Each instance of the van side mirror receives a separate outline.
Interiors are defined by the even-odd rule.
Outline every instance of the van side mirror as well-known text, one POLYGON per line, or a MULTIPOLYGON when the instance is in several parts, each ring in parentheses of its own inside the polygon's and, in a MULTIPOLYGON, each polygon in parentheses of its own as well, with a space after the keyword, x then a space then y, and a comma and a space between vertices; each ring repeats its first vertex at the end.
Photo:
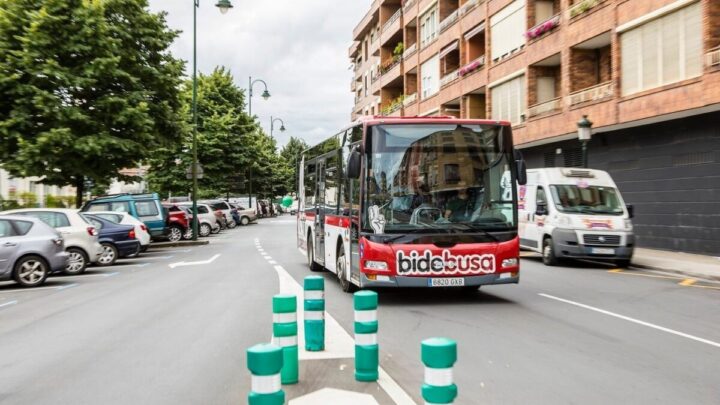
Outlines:
POLYGON ((634 206, 630 204, 628 204, 627 203, 626 208, 628 212, 629 218, 634 218, 634 206))
POLYGON ((356 179, 360 178, 361 160, 361 156, 359 151, 356 146, 350 153, 347 164, 347 174, 349 178, 356 179))
POLYGON ((548 212, 547 205, 543 203, 538 203, 536 209, 536 211, 535 215, 542 216, 548 215, 548 212))
POLYGON ((516 165, 517 177, 517 181, 519 185, 526 185, 527 181, 527 171, 526 164, 523 157, 521 152, 514 148, 513 155, 516 165))

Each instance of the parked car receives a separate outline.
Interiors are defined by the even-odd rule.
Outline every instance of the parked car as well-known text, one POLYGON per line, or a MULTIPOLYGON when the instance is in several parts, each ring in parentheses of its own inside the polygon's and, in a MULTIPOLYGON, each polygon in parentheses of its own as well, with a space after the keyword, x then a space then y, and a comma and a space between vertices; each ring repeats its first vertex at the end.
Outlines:
POLYGON ((224 214, 222 210, 213 210, 216 220, 218 226, 217 229, 213 229, 213 233, 218 233, 222 230, 226 229, 227 227, 227 221, 224 214))
POLYGON ((162 209, 160 198, 157 193, 134 194, 128 193, 109 195, 98 197, 85 203, 81 211, 85 212, 104 211, 113 211, 126 212, 145 223, 153 239, 162 239, 167 236, 166 216, 162 209))
MULTIPOLYGON (((198 214, 198 218, 199 236, 205 237, 209 236, 213 232, 218 233, 220 230, 216 215, 209 205, 200 203, 197 204, 198 214)), ((192 219, 192 203, 177 203, 178 207, 185 209, 189 214, 191 221, 192 219)))
POLYGON ((237 225, 234 222, 232 215, 232 208, 228 202, 221 200, 203 200, 199 202, 207 204, 215 210, 219 210, 223 213, 224 217, 224 221, 230 229, 237 225))
POLYGON ((108 266, 113 264, 120 258, 136 255, 140 252, 140 242, 137 240, 133 225, 125 225, 116 223, 88 213, 82 213, 83 216, 99 230, 99 242, 103 248, 103 252, 97 264, 101 266, 108 266))
POLYGON ((64 241, 59 232, 38 219, 27 216, 8 215, 0 217, 0 280, 12 280, 24 287, 35 287, 44 283, 50 273, 64 270, 69 256, 65 250, 64 241))
POLYGON ((257 214, 255 209, 248 209, 236 204, 229 204, 234 208, 237 215, 236 221, 238 225, 242 225, 244 226, 256 221, 257 221, 257 214))
POLYGON ((168 211, 166 226, 168 230, 167 235, 167 239, 172 242, 175 242, 181 240, 191 227, 188 214, 176 204, 163 202, 161 206, 168 211))
POLYGON ((151 238, 146 225, 141 221, 127 213, 121 212, 97 212, 93 211, 92 215, 105 219, 118 224, 129 225, 134 226, 135 234, 136 238, 140 243, 141 248, 140 251, 143 252, 147 250, 149 246, 151 238))
POLYGON ((8 214, 26 216, 36 218, 57 230, 64 239, 65 248, 69 255, 68 261, 64 272, 68 274, 80 274, 84 272, 89 264, 98 262, 103 250, 98 240, 98 230, 74 209, 44 208, 29 208, 6 211, 0 214, 8 214))

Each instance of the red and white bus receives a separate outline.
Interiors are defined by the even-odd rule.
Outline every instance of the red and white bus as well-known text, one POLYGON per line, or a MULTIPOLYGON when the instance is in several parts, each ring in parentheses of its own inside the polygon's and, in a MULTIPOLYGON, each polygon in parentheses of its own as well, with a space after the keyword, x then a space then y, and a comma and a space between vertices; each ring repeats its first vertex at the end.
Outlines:
POLYGON ((314 271, 326 270, 336 273, 344 292, 367 287, 459 287, 477 290, 481 285, 519 283, 519 251, 516 183, 525 184, 525 164, 513 148, 511 127, 508 122, 458 119, 451 117, 413 118, 372 117, 363 119, 303 153, 299 167, 298 247, 306 254, 310 269, 314 271))

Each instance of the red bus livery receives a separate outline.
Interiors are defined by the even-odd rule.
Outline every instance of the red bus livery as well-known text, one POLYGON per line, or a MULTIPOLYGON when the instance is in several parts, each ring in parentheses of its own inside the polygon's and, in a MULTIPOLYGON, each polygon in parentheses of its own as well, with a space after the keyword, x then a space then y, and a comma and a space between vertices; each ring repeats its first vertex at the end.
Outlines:
POLYGON ((324 269, 336 273, 343 289, 348 292, 365 287, 460 287, 474 289, 483 285, 519 283, 519 245, 516 183, 525 184, 525 163, 513 147, 511 128, 507 122, 456 119, 452 117, 417 118, 372 117, 363 119, 303 153, 299 169, 298 246, 306 254, 310 269, 316 271, 324 269))

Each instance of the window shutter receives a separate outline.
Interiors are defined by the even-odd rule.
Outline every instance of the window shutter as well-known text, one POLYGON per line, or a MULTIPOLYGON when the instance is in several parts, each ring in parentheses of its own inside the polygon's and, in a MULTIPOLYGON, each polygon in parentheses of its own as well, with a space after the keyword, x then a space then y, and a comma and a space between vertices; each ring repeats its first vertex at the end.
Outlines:
POLYGON ((621 62, 622 84, 622 90, 623 94, 630 94, 641 90, 640 73, 641 66, 640 59, 642 55, 641 50, 641 30, 638 29, 622 34, 621 41, 621 62))
POLYGON ((664 18, 662 22, 661 38, 662 44, 662 81, 665 83, 671 83, 680 80, 681 76, 681 71, 680 66, 683 62, 680 53, 681 30, 680 19, 680 14, 674 13, 664 18))
POLYGON ((701 75, 703 66, 702 61, 702 25, 700 3, 697 3, 682 10, 682 14, 684 33, 684 47, 685 53, 684 57, 685 65, 685 72, 684 77, 689 78, 701 75))

